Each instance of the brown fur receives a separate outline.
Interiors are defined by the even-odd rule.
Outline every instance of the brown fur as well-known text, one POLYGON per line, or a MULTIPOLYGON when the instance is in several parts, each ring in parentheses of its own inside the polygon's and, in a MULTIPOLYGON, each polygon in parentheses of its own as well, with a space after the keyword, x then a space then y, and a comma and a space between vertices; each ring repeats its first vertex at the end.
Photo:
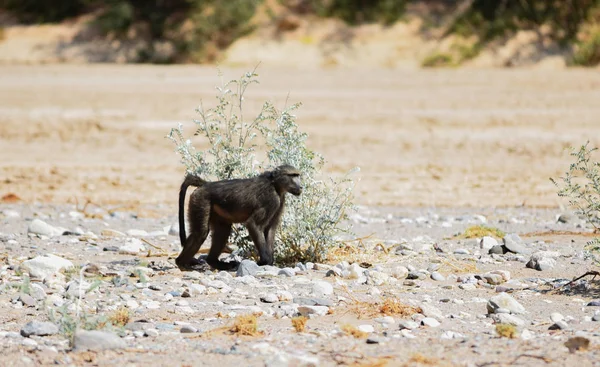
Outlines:
POLYGON ((301 194, 300 173, 295 167, 283 165, 252 178, 208 182, 196 176, 188 174, 181 185, 179 199, 179 214, 180 238, 183 249, 175 261, 180 269, 186 269, 198 264, 198 260, 194 257, 206 239, 210 230, 212 230, 212 244, 207 259, 208 264, 217 269, 228 270, 235 268, 238 264, 219 261, 219 256, 226 247, 233 223, 244 223, 259 253, 259 265, 273 265, 273 245, 276 231, 285 207, 285 194, 289 192, 297 196, 301 194), (190 236, 186 237, 184 217, 184 208, 187 186, 196 186, 188 205, 188 219, 190 227, 190 236))

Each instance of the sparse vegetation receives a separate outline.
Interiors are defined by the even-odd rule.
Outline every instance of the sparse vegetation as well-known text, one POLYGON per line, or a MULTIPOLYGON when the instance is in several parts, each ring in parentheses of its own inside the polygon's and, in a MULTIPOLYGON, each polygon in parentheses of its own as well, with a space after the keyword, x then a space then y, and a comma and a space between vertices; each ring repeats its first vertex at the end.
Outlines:
POLYGON ((256 315, 249 314, 251 315, 243 315, 236 317, 233 326, 228 330, 231 332, 238 335, 245 336, 255 336, 262 335, 262 333, 258 331, 258 324, 256 315))
MULTIPOLYGON (((206 109, 201 104, 197 111, 201 118, 194 121, 196 128, 194 135, 204 137, 212 146, 205 152, 195 150, 190 139, 184 136, 183 125, 171 130, 169 137, 176 145, 176 151, 180 154, 187 171, 209 180, 219 180, 254 176, 269 168, 283 164, 291 164, 302 172, 304 191, 299 197, 288 196, 286 210, 276 239, 275 252, 275 261, 280 264, 291 264, 301 261, 320 262, 327 258, 328 250, 339 244, 338 236, 342 233, 350 233, 351 225, 343 222, 348 212, 353 209, 352 198, 353 182, 348 174, 340 179, 322 177, 323 157, 306 146, 307 134, 300 132, 296 123, 296 116, 292 114, 301 104, 294 104, 280 111, 269 102, 264 103, 259 115, 250 120, 244 115, 243 100, 248 87, 258 82, 255 71, 244 74, 239 80, 229 81, 218 88, 217 106, 206 109), (259 139, 266 152, 259 151, 259 139)), ((254 247, 245 228, 241 225, 234 227, 231 242, 239 247, 244 256, 254 252, 254 247)))
POLYGON ((343 324, 340 328, 342 332, 347 335, 352 336, 359 339, 366 338, 369 334, 360 330, 356 327, 352 325, 348 324, 343 324))
POLYGON ((592 66, 596 65, 600 63, 600 27, 596 27, 593 32, 586 36, 585 40, 578 42, 575 46, 572 63, 579 66, 592 66))
POLYGON ((498 323, 500 324, 496 324, 495 329, 498 336, 506 338, 516 338, 517 336, 517 329, 514 325, 510 324, 506 324, 498 323))
MULTIPOLYGON (((595 232, 600 232, 600 162, 592 160, 592 155, 598 148, 589 146, 589 141, 577 149, 572 149, 570 155, 575 158, 575 162, 570 164, 569 169, 565 172, 564 176, 558 179, 550 178, 551 182, 559 189, 558 196, 568 198, 569 205, 575 209, 575 213, 585 218, 586 222, 594 228, 595 232)), ((593 240, 589 241, 586 247, 589 256, 593 258, 596 262, 600 262, 598 255, 600 252, 600 237, 593 240)))
POLYGON ((424 58, 420 65, 423 67, 440 67, 444 66, 445 67, 453 65, 452 56, 446 53, 434 52, 433 53, 424 58))
POLYGON ((469 226, 460 237, 469 239, 472 238, 480 238, 486 236, 490 236, 498 238, 501 238, 505 236, 504 232, 497 228, 481 225, 469 226))
POLYGON ((308 318, 304 316, 296 316, 298 317, 293 317, 291 320, 292 325, 296 331, 297 332, 303 332, 305 329, 308 318))

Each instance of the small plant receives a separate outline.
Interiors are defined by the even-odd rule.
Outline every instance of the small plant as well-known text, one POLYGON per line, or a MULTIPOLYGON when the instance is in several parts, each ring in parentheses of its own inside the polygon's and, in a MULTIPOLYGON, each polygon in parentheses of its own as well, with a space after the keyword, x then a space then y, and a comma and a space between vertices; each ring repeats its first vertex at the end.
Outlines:
POLYGON ((298 332, 303 332, 305 329, 308 318, 304 316, 299 316, 291 319, 292 326, 293 326, 297 333, 298 332))
MULTIPOLYGON (((575 162, 570 164, 569 168, 565 175, 557 180, 550 178, 551 182, 559 188, 558 196, 568 198, 569 204, 574 209, 576 214, 582 216, 588 224, 592 226, 596 232, 600 232, 600 163, 592 160, 592 153, 599 148, 589 147, 589 141, 576 150, 572 149, 570 155, 575 158, 575 162)), ((600 252, 600 239, 596 238, 588 243, 586 247, 589 256, 593 258, 595 262, 600 262, 600 259, 595 256, 600 252)))
POLYGON ((129 322, 131 318, 131 314, 128 308, 124 307, 117 308, 108 318, 109 323, 114 326, 124 327, 129 322))
POLYGON ((588 36, 586 40, 579 42, 576 46, 573 56, 572 62, 574 65, 585 66, 592 66, 600 64, 600 27, 596 27, 596 29, 588 36))
MULTIPOLYGON (((199 135, 208 141, 210 148, 203 152, 197 151, 190 140, 184 136, 183 125, 171 130, 168 138, 174 142, 188 173, 194 174, 208 180, 219 180, 250 177, 268 169, 283 164, 289 164, 301 170, 304 192, 298 197, 288 196, 286 209, 277 235, 275 249, 275 261, 283 265, 303 261, 322 262, 327 256, 328 250, 339 244, 339 234, 351 232, 351 225, 345 221, 349 210, 353 210, 352 198, 353 182, 348 173, 339 180, 323 177, 321 170, 324 164, 324 157, 306 147, 307 134, 299 131, 294 112, 301 104, 290 105, 281 111, 266 101, 256 117, 248 120, 243 106, 244 96, 248 87, 258 82, 257 75, 254 70, 243 75, 240 79, 227 82, 218 87, 217 103, 215 107, 205 109, 202 104, 197 110, 200 118, 194 121, 196 128, 194 136, 199 135)), ((244 226, 234 226, 231 242, 238 247, 243 254, 249 254, 253 249, 252 242, 244 226)))
POLYGON ((516 338, 517 336, 517 330, 515 326, 511 324, 507 324, 499 323, 500 324, 496 324, 495 328, 496 332, 500 337, 509 338, 516 338))
POLYGON ((421 67, 444 67, 453 66, 452 56, 446 53, 434 52, 423 59, 421 63, 421 67))
POLYGON ((364 332, 360 330, 354 326, 349 324, 346 324, 341 326, 341 330, 347 335, 352 336, 359 339, 368 337, 368 333, 364 332))
POLYGON ((248 315, 243 315, 236 317, 233 325, 229 330, 234 334, 245 336, 257 336, 263 334, 258 331, 257 322, 257 316, 252 314, 248 315))
POLYGON ((476 226, 471 226, 466 229, 461 237, 469 239, 472 238, 480 238, 486 236, 490 236, 500 238, 504 237, 505 233, 497 228, 480 225, 474 225, 476 226))

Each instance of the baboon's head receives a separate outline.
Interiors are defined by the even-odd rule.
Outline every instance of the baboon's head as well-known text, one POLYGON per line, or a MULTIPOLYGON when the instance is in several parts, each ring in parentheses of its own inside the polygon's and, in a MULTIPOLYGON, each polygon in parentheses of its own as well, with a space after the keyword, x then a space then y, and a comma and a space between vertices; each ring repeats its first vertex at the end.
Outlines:
POLYGON ((298 197, 302 192, 303 187, 302 186, 300 178, 301 174, 299 170, 294 167, 290 165, 281 165, 271 172, 271 178, 278 192, 288 192, 298 197))

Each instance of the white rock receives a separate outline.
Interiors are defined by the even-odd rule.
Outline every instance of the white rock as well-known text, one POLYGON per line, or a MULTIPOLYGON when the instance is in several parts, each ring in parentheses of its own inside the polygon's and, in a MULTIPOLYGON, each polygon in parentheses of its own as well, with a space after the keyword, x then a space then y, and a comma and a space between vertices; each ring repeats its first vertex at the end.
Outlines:
POLYGON ((403 266, 398 266, 394 268, 393 267, 391 274, 394 278, 401 279, 401 280, 405 279, 408 275, 409 271, 407 267, 403 266))
POLYGON ((146 336, 151 337, 155 337, 159 336, 159 331, 157 329, 151 328, 149 329, 147 329, 144 331, 146 336))
POLYGON ((304 305, 298 307, 298 312, 303 316, 309 316, 311 315, 322 316, 326 315, 329 311, 329 307, 325 306, 312 306, 304 305))
POLYGON ((314 295, 320 297, 327 296, 333 294, 333 287, 329 282, 323 281, 314 281, 312 287, 312 291, 314 295))
POLYGON ((179 236, 180 231, 178 223, 174 223, 168 227, 165 228, 165 231, 169 234, 167 235, 175 236, 179 236))
POLYGON ((356 279, 360 278, 363 274, 365 269, 361 268, 359 264, 355 263, 352 263, 348 268, 348 273, 347 277, 350 279, 356 279))
POLYGON ((436 327, 440 326, 440 322, 434 318, 430 317, 426 317, 421 320, 421 324, 425 326, 432 327, 436 327))
POLYGON ((61 235, 66 231, 62 228, 52 226, 41 220, 36 218, 29 224, 28 229, 28 233, 43 236, 52 237, 61 235))
POLYGON ((44 280, 48 277, 64 269, 68 269, 73 267, 73 263, 66 259, 51 254, 47 254, 42 256, 38 256, 21 264, 20 269, 23 272, 27 272, 33 278, 44 280))
POLYGON ((556 323, 556 322, 564 320, 564 316, 561 314, 556 312, 552 312, 554 313, 551 313, 550 318, 552 322, 556 323))
POLYGON ((128 239, 126 244, 120 247, 118 251, 120 254, 135 255, 139 254, 141 252, 145 251, 145 248, 143 244, 140 240, 133 238, 129 239, 128 239))
POLYGON ((147 231, 143 230, 135 229, 130 229, 126 231, 126 233, 127 235, 133 237, 139 237, 146 236, 148 235, 147 231))
POLYGON ((498 241, 494 238, 489 236, 485 236, 480 240, 479 244, 480 248, 486 252, 487 253, 492 247, 497 246, 499 245, 498 241))
POLYGON ((360 325, 356 328, 359 330, 366 333, 373 333, 375 330, 373 326, 368 324, 363 324, 361 325, 360 325))
POLYGON ((367 283, 370 284, 377 286, 383 285, 388 283, 389 281, 389 275, 379 271, 370 270, 366 270, 365 274, 367 278, 367 283))
POLYGON ((517 314, 521 314, 525 313, 525 309, 520 303, 507 293, 501 293, 491 298, 488 302, 487 307, 488 313, 498 313, 499 309, 504 309, 508 310, 512 313, 517 314))
POLYGON ((282 290, 276 292, 279 301, 291 301, 293 300, 293 296, 291 292, 282 290))

